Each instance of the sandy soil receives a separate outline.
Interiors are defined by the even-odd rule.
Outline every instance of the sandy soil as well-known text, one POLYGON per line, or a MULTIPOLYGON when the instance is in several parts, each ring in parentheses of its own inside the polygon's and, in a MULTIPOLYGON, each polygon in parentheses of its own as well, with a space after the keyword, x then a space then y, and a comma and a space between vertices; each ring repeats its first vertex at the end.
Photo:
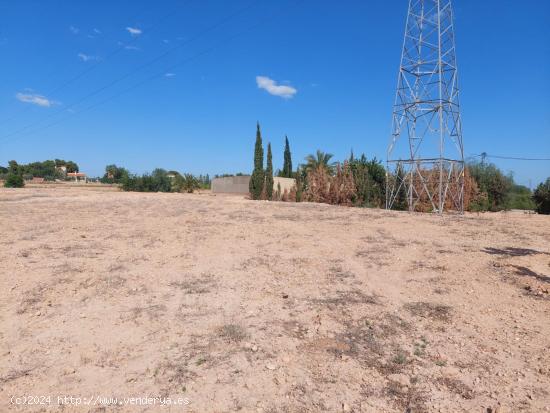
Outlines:
POLYGON ((0 251, 0 411, 171 412, 339 412, 519 412, 550 411, 550 217, 509 213, 441 217, 310 204, 253 202, 238 197, 174 194, 146 194, 50 187, 0 191, 0 225, 2 232, 0 251), (137 405, 127 401, 119 406, 102 406, 96 397, 141 397, 149 395, 182 398, 186 406, 137 405), (51 396, 50 405, 13 405, 11 396, 51 396), (86 406, 58 405, 57 396, 81 397, 86 406))

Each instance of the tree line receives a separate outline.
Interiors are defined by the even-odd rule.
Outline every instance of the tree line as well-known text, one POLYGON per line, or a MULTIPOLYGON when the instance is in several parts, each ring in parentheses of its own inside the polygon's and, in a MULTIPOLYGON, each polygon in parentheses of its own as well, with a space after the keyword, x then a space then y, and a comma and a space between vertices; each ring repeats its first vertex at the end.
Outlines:
POLYGON ((190 193, 200 189, 209 189, 211 184, 209 174, 196 176, 188 173, 181 174, 177 171, 170 171, 160 168, 154 169, 150 174, 146 173, 141 175, 132 174, 125 168, 113 164, 106 166, 104 176, 99 180, 103 183, 114 184, 119 184, 121 189, 125 191, 146 192, 185 192, 190 193))
MULTIPOLYGON (((292 170, 292 161, 288 137, 285 137, 284 160, 283 168, 275 175, 295 179, 295 184, 291 191, 273 187, 273 169, 271 143, 267 145, 266 164, 264 168, 264 152, 261 131, 258 122, 254 150, 254 166, 249 185, 251 199, 278 200, 296 202, 308 201, 351 206, 381 208, 385 206, 386 192, 386 179, 404 178, 404 172, 398 168, 392 173, 386 174, 386 169, 376 157, 369 159, 363 154, 357 157, 351 152, 349 157, 342 162, 334 162, 332 154, 317 150, 315 154, 306 155, 305 163, 298 165, 296 170, 292 170)), ((550 178, 538 186, 535 191, 531 191, 528 187, 515 183, 512 174, 505 174, 493 164, 484 162, 474 162, 466 164, 464 177, 465 193, 465 209, 471 211, 497 211, 515 209, 534 210, 542 214, 550 214, 550 178)), ((407 210, 408 206, 404 187, 394 205, 394 209, 407 210)))
POLYGON ((66 173, 79 171, 78 164, 72 161, 66 161, 59 158, 54 160, 48 160, 40 162, 34 162, 26 164, 20 164, 14 160, 9 161, 7 167, 0 166, 0 180, 4 180, 4 187, 24 187, 24 180, 29 180, 34 177, 43 178, 47 181, 53 181, 57 179, 66 179, 66 173))

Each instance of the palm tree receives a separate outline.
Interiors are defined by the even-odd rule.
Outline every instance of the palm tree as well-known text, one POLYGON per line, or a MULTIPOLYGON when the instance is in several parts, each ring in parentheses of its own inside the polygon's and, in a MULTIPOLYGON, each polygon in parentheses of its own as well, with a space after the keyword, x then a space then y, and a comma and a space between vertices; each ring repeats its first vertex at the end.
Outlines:
POLYGON ((306 162, 306 166, 305 164, 306 171, 314 170, 322 168, 326 170, 330 174, 334 172, 335 163, 330 161, 333 156, 332 154, 323 152, 321 150, 317 150, 316 154, 310 154, 305 158, 306 162))

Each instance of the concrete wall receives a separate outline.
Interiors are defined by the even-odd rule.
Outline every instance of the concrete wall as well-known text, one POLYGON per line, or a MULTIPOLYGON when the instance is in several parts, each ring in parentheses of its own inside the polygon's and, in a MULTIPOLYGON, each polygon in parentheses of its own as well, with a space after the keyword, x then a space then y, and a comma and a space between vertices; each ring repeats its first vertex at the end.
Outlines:
POLYGON ((249 194, 249 184, 250 176, 234 176, 230 177, 215 178, 213 180, 212 178, 211 187, 213 193, 224 193, 249 194))
MULTIPOLYGON (((250 176, 231 176, 233 177, 213 178, 211 186, 213 193, 224 193, 249 194, 249 184, 250 176)), ((291 178, 274 177, 274 191, 276 191, 279 183, 281 188, 281 192, 282 194, 286 188, 289 191, 295 184, 295 180, 291 178)))
POLYGON ((295 179, 292 178, 274 177, 274 192, 277 191, 278 185, 279 182, 281 189, 281 194, 283 194, 285 189, 289 192, 295 185, 295 179))

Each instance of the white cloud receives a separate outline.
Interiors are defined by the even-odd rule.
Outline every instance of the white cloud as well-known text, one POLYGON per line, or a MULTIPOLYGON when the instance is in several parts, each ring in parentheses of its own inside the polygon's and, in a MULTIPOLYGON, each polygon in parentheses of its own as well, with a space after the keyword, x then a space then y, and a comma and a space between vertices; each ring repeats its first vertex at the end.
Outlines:
POLYGON ((78 34, 80 30, 76 27, 71 25, 69 28, 69 29, 72 33, 76 35, 77 34, 78 34))
POLYGON ((142 32, 142 30, 137 28, 130 27, 126 27, 126 30, 133 36, 137 36, 141 34, 142 32))
POLYGON ((92 61, 97 60, 99 60, 99 57, 97 56, 93 56, 87 55, 83 53, 79 53, 77 56, 84 62, 92 61))
POLYGON ((175 73, 165 73, 165 77, 170 78, 170 77, 174 77, 175 75, 175 73))
POLYGON ((279 85, 276 81, 265 76, 257 76, 256 81, 258 88, 266 90, 269 94, 287 99, 292 98, 297 92, 297 90, 291 86, 285 85, 279 85))
POLYGON ((21 102, 34 104, 43 107, 49 107, 53 105, 57 104, 57 102, 51 100, 41 95, 35 94, 21 93, 17 93, 16 98, 21 102))
POLYGON ((93 29, 94 33, 98 34, 102 34, 102 33, 99 29, 95 28, 93 29))

